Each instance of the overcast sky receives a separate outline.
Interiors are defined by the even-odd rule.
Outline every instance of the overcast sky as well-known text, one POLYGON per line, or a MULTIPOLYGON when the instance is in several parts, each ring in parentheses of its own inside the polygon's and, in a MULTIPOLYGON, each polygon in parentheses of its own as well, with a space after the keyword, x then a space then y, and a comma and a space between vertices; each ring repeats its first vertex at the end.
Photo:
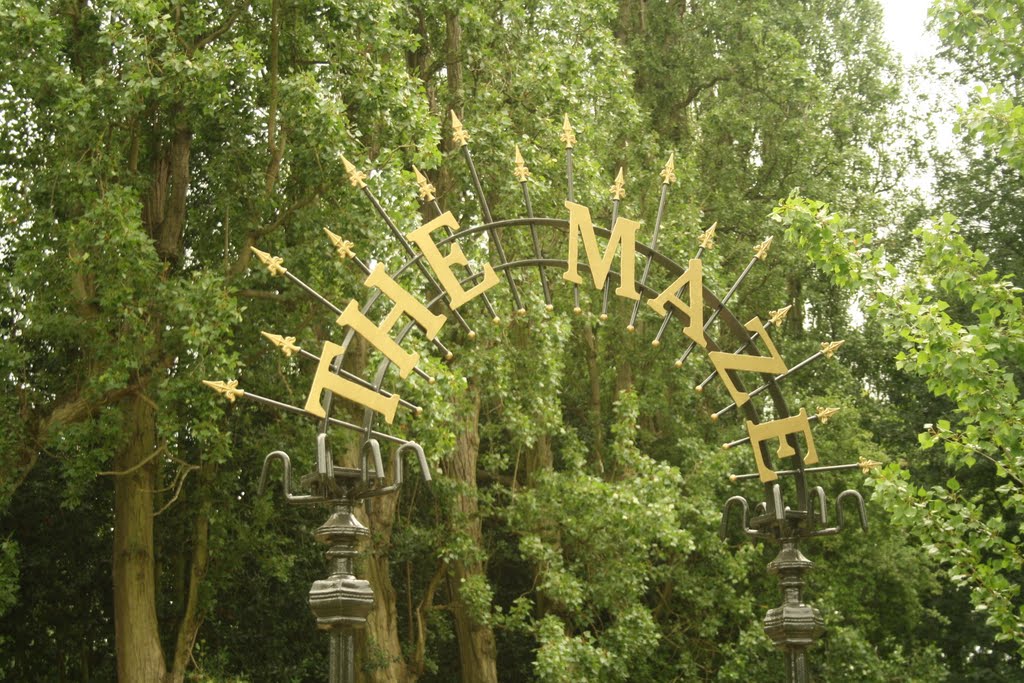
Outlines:
POLYGON ((935 53, 938 44, 937 37, 926 32, 927 11, 933 0, 881 0, 885 15, 885 34, 887 39, 899 53, 903 55, 905 64, 909 67, 917 60, 935 53))

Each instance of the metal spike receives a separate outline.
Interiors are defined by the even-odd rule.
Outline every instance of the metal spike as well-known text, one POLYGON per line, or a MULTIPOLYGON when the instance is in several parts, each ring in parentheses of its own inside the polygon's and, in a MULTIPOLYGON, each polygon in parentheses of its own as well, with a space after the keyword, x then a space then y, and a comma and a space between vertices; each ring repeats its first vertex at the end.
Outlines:
POLYGON ((354 245, 352 242, 344 239, 324 226, 323 230, 327 235, 338 254, 339 258, 343 261, 356 256, 353 249, 354 245))
POLYGON ((840 341, 826 342, 821 343, 821 354, 825 356, 827 359, 831 359, 835 353, 845 342, 845 340, 838 340, 840 341))
POLYGON ((837 408, 830 408, 818 407, 816 411, 816 415, 819 421, 823 424, 827 424, 831 417, 838 413, 841 409, 837 408))
POLYGON ((277 276, 287 274, 287 269, 283 267, 283 258, 272 256, 268 253, 260 250, 253 246, 250 248, 252 252, 268 270, 271 276, 277 276))
POLYGON ((238 380, 231 380, 226 382, 222 381, 214 381, 202 380, 202 383, 226 397, 229 402, 233 403, 236 399, 245 395, 245 391, 237 388, 238 380))
POLYGON ((462 123, 459 119, 454 110, 451 110, 452 128, 452 142, 458 147, 463 147, 469 142, 470 138, 469 134, 464 128, 462 123))
POLYGON ((348 174, 349 181, 352 186, 360 189, 366 187, 365 179, 367 178, 367 174, 360 172, 343 154, 341 157, 347 174, 348 174))
POLYGON ((282 350, 285 356, 290 358, 293 354, 301 352, 302 348, 295 344, 296 338, 289 336, 287 337, 262 331, 260 334, 266 338, 282 350))
POLYGON ((858 467, 861 469, 863 474, 868 474, 870 470, 883 466, 882 462, 861 458, 858 463, 858 467))
POLYGON ((530 176, 530 172, 523 159, 518 144, 515 144, 515 164, 514 175, 520 183, 525 183, 530 176))
POLYGON ((769 316, 768 320, 774 327, 779 327, 782 323, 788 314, 793 305, 791 304, 783 308, 775 310, 769 312, 769 316))
POLYGON ((560 139, 565 145, 566 150, 574 147, 577 141, 575 135, 574 130, 571 124, 567 112, 563 119, 562 132, 560 135, 560 139))
POLYGON ((770 247, 774 237, 768 237, 766 240, 754 248, 756 258, 763 261, 767 257, 768 251, 770 247))
POLYGON ((420 171, 414 164, 413 169, 415 174, 419 192, 419 196, 421 201, 429 202, 434 201, 436 189, 420 171))
POLYGON ((674 159, 674 152, 671 152, 668 160, 660 174, 660 175, 663 180, 663 184, 672 184, 676 182, 675 166, 674 159))
POLYGON ((624 198, 625 194, 624 179, 624 172, 621 166, 613 184, 609 189, 612 199, 618 201, 624 198))
POLYGON ((702 233, 698 239, 698 243, 701 250, 711 250, 714 245, 714 239, 717 226, 717 222, 714 222, 707 230, 702 233))

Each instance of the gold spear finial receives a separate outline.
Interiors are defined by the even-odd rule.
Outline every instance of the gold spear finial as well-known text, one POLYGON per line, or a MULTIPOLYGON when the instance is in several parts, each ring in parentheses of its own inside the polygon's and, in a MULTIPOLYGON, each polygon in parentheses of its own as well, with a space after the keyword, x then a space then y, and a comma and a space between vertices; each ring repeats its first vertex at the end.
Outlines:
POLYGON ((526 182, 530 176, 530 172, 523 159, 518 144, 515 144, 515 164, 514 175, 520 183, 526 182))
POLYGON ((774 237, 768 237, 765 241, 758 245, 754 249, 756 254, 756 258, 763 261, 766 257, 768 253, 770 247, 774 237))
POLYGON ((289 336, 287 337, 270 333, 262 330, 260 334, 266 338, 279 348, 285 356, 290 358, 292 355, 301 351, 301 348, 295 344, 295 337, 289 336))
POLYGON ((360 189, 366 187, 365 179, 367 178, 367 174, 360 172, 343 154, 341 157, 350 183, 352 186, 360 189))
POLYGON ((566 150, 574 147, 576 143, 576 139, 575 134, 567 113, 563 117, 562 133, 560 135, 560 139, 565 145, 566 150))
POLYGON ((769 312, 769 321, 776 327, 780 326, 788 314, 793 305, 791 304, 783 308, 775 310, 769 312))
POLYGON ((613 200, 620 200, 625 197, 624 176, 623 168, 620 168, 613 184, 609 189, 613 200))
POLYGON ((663 180, 663 184, 671 184, 676 182, 674 155, 673 151, 660 174, 663 180))
POLYGON ((429 202, 434 200, 436 189, 420 171, 414 164, 413 169, 415 174, 418 187, 420 200, 429 202))
POLYGON ((245 392, 237 388, 238 380, 231 380, 227 382, 219 381, 212 381, 202 380, 204 384, 226 397, 228 401, 232 403, 239 397, 244 396, 245 392))
POLYGON ((860 458, 858 464, 863 474, 868 474, 871 470, 882 466, 884 464, 880 462, 868 459, 860 458))
POLYGON ((827 359, 831 359, 835 353, 845 342, 845 340, 838 340, 840 341, 826 342, 821 342, 821 352, 827 359))
POLYGON ((324 226, 323 230, 327 235, 337 252, 340 259, 344 260, 355 257, 355 253, 353 249, 354 245, 352 242, 344 239, 324 226))
POLYGON ((254 247, 250 247, 253 254, 257 256, 261 263, 266 266, 272 276, 277 276, 282 275, 288 271, 283 266, 283 258, 272 256, 268 253, 260 250, 254 247))
POLYGON ((464 128, 462 123, 453 110, 451 110, 452 128, 453 132, 452 137, 452 142, 460 148, 468 144, 470 137, 468 133, 464 128))
POLYGON ((838 413, 840 409, 838 408, 831 408, 817 407, 816 414, 821 424, 827 424, 831 417, 838 413))
POLYGON ((714 245, 714 239, 717 226, 717 222, 715 222, 705 231, 699 237, 698 242, 700 247, 706 250, 712 249, 714 245))

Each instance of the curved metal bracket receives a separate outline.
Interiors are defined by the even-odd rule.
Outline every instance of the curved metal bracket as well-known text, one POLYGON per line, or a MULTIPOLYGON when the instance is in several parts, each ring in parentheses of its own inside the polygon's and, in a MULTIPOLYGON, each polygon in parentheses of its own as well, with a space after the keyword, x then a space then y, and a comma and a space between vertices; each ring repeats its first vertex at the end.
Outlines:
POLYGON ((819 486, 814 486, 811 491, 817 502, 817 510, 812 512, 812 521, 822 525, 827 525, 828 521, 826 496, 823 487, 819 486))
POLYGON ((385 472, 383 464, 379 442, 375 439, 370 438, 364 441, 361 448, 361 463, 362 481, 365 483, 369 481, 371 475, 378 482, 384 481, 385 476, 385 472), (374 466, 372 471, 368 469, 368 456, 372 456, 374 466), (369 453, 367 453, 367 446, 369 446, 369 453))
MULTIPOLYGON (((396 491, 404 484, 404 464, 403 455, 405 451, 411 450, 416 454, 424 480, 428 482, 432 481, 424 451, 418 443, 410 441, 403 444, 394 450, 392 457, 395 463, 395 479, 390 485, 374 488, 364 493, 364 497, 375 497, 396 491)), ((385 471, 382 464, 378 464, 378 471, 382 473, 378 478, 379 483, 383 481, 385 471)), ((364 473, 366 470, 366 455, 364 449, 364 473)), ((375 455, 379 462, 379 448, 375 455)))
POLYGON ((761 538, 766 537, 766 534, 750 527, 749 524, 749 505, 747 500, 742 496, 733 496, 727 500, 724 506, 719 531, 719 538, 726 539, 730 511, 732 507, 737 506, 741 507, 741 519, 742 529, 745 535, 752 538, 761 538))
POLYGON ((837 496, 836 503, 836 512, 838 525, 841 530, 844 526, 843 501, 846 497, 851 497, 856 500, 860 523, 862 530, 866 531, 868 527, 868 523, 866 509, 864 500, 860 492, 851 489, 842 492, 837 496))
POLYGON ((291 486, 291 464, 289 456, 283 451, 273 451, 266 456, 263 464, 260 481, 258 488, 258 495, 265 493, 270 463, 275 460, 281 460, 283 469, 282 488, 285 497, 288 502, 296 504, 311 504, 325 502, 325 498, 319 496, 305 495, 294 495, 290 492, 291 486))

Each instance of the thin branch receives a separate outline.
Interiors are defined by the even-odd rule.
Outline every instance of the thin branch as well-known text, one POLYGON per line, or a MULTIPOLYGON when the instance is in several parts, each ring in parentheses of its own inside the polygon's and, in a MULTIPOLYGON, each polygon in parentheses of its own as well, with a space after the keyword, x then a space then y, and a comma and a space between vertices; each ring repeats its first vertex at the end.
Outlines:
POLYGON ((125 476, 137 470, 146 464, 159 454, 167 449, 166 441, 155 449, 150 455, 126 470, 120 471, 101 471, 96 474, 99 476, 125 476))

